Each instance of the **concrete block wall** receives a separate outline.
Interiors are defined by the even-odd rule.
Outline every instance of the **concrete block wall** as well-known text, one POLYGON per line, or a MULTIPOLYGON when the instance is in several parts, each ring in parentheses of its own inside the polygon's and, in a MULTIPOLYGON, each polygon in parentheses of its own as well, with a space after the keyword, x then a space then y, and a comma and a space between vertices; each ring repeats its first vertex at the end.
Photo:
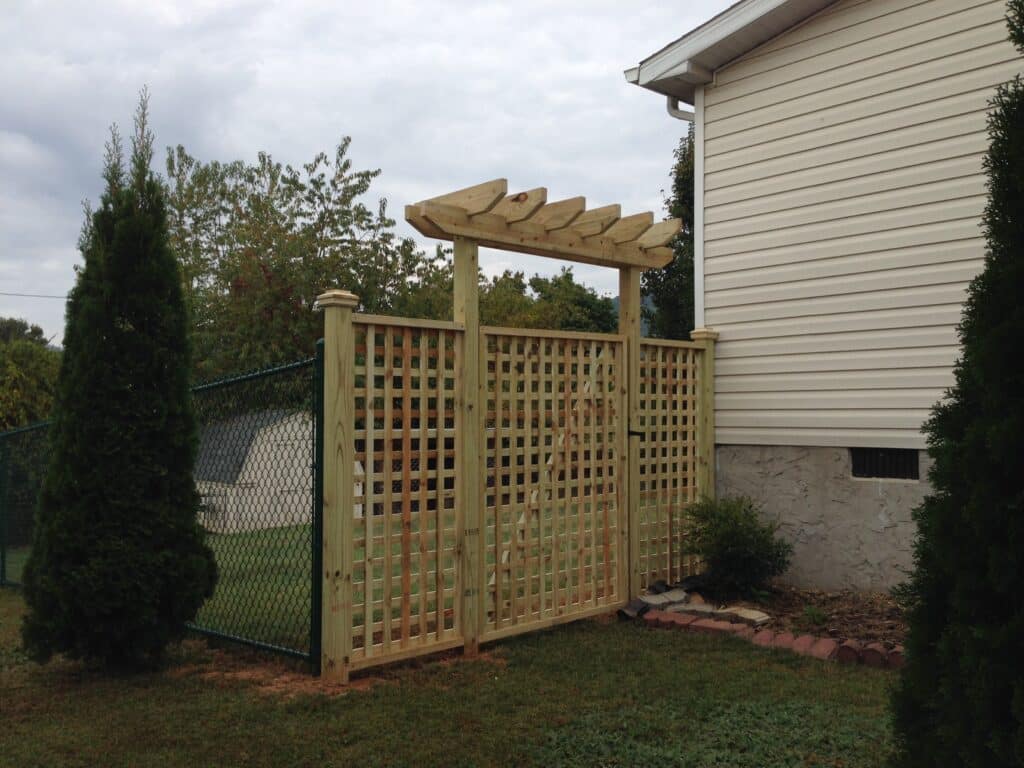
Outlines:
POLYGON ((793 562, 783 580, 798 586, 826 589, 886 590, 905 580, 905 571, 911 567, 914 530, 912 511, 929 491, 927 472, 930 461, 925 451, 921 453, 921 480, 873 479, 853 478, 850 451, 844 448, 722 445, 717 447, 717 495, 747 495, 762 505, 766 518, 781 523, 779 534, 794 545, 793 562))

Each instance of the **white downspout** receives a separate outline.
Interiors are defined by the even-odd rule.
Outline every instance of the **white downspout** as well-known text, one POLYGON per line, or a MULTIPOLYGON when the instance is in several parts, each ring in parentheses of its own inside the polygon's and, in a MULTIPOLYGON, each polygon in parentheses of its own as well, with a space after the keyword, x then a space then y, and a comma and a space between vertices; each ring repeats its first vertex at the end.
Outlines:
POLYGON ((694 127, 694 297, 694 316, 695 328, 705 328, 704 263, 704 204, 705 158, 704 127, 705 90, 703 85, 695 88, 694 105, 695 116, 694 127))
POLYGON ((672 96, 667 96, 667 108, 668 114, 674 118, 689 122, 693 122, 695 117, 694 111, 681 108, 679 99, 672 96))

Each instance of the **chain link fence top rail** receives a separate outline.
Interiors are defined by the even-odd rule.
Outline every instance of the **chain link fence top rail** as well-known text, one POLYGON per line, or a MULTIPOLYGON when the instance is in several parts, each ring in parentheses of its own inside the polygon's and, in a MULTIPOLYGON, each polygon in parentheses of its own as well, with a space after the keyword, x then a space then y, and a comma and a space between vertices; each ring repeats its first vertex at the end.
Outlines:
MULTIPOLYGON (((198 446, 194 477, 202 501, 198 516, 217 561, 220 577, 213 597, 202 606, 192 626, 203 633, 244 642, 302 658, 319 656, 316 634, 319 596, 312 578, 317 537, 314 500, 315 480, 316 377, 313 359, 194 387, 193 402, 198 428, 198 446)), ((28 555, 36 502, 48 461, 48 423, 0 435, 0 550, 2 583, 20 585, 23 564, 28 555)))

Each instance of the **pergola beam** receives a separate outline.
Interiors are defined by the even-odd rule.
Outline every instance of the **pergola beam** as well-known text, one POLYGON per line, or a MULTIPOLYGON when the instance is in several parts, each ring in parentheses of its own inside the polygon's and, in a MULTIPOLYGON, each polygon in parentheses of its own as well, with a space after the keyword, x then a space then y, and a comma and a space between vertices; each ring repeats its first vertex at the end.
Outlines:
POLYGON ((539 188, 508 196, 506 179, 498 179, 406 206, 405 217, 420 233, 433 238, 454 241, 457 237, 472 240, 483 246, 613 268, 662 268, 672 260, 673 252, 667 246, 680 230, 681 222, 677 219, 655 223, 652 212, 622 217, 619 204, 587 210, 582 196, 547 204, 547 189, 539 188))

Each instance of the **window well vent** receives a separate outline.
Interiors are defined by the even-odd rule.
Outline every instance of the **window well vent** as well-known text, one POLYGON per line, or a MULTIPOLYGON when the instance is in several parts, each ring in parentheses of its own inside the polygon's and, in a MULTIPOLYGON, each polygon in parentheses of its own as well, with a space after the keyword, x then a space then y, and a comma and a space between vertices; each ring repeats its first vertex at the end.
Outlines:
POLYGON ((919 451, 913 449, 850 448, 853 477, 868 478, 919 479, 919 451))

